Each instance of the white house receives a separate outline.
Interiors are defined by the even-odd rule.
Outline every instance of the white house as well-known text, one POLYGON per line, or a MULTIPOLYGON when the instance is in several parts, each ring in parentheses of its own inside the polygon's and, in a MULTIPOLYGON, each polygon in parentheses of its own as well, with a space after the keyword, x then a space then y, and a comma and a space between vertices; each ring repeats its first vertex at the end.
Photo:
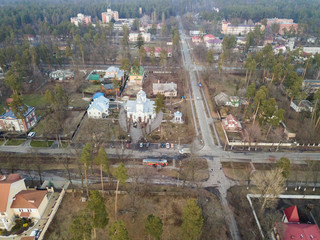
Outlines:
POLYGON ((300 100, 302 101, 297 100, 293 100, 290 104, 290 107, 294 109, 296 113, 297 112, 300 112, 305 111, 312 112, 313 110, 313 105, 310 101, 306 100, 300 100))
POLYGON ((142 122, 146 123, 153 120, 155 118, 156 114, 155 110, 154 101, 149 101, 151 100, 146 97, 146 93, 142 90, 140 90, 137 94, 137 99, 135 100, 129 100, 125 103, 124 107, 127 112, 127 118, 132 121, 135 122, 142 122))
POLYGON ((15 217, 14 212, 11 208, 12 203, 15 195, 21 191, 26 189, 26 187, 23 179, 17 174, 11 174, 7 177, 0 175, 0 229, 3 229, 10 230, 14 222, 15 217))
POLYGON ((177 84, 173 82, 167 83, 161 83, 157 82, 159 83, 153 83, 153 94, 156 95, 159 93, 162 95, 164 95, 166 97, 176 97, 177 95, 177 84))
POLYGON ((47 194, 49 193, 45 190, 23 190, 14 196, 11 208, 13 210, 14 214, 20 217, 40 219, 44 212, 48 203, 48 199, 47 194))
POLYGON ((105 79, 111 79, 116 78, 117 80, 121 80, 124 76, 124 71, 117 67, 113 66, 112 66, 108 68, 105 73, 104 78, 105 79))
POLYGON ((96 98, 94 98, 89 107, 87 111, 88 115, 89 118, 93 118, 98 119, 106 118, 109 114, 109 99, 108 99, 101 95, 96 98))

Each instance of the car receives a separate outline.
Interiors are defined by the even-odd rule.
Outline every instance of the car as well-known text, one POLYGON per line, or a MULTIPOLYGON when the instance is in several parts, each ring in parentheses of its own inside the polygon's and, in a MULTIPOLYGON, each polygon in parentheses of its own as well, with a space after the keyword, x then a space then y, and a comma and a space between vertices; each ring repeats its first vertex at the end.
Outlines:
POLYGON ((151 145, 150 144, 149 142, 146 142, 145 145, 147 148, 151 145))
POLYGON ((171 148, 174 148, 174 143, 171 143, 171 148))
POLYGON ((160 145, 161 148, 165 148, 165 143, 162 142, 160 145))
POLYGON ((129 149, 130 147, 130 143, 126 143, 126 148, 129 149))
POLYGON ((139 145, 140 148, 143 148, 143 144, 144 146, 143 142, 140 142, 139 145))
POLYGON ((38 239, 39 238, 42 231, 43 230, 38 230, 38 232, 36 234, 35 238, 38 239))
POLYGON ((36 134, 35 132, 29 132, 28 136, 29 138, 33 138, 36 134))
POLYGON ((199 85, 199 87, 202 87, 203 86, 200 82, 199 85))
POLYGON ((30 236, 34 236, 34 238, 37 234, 39 230, 38 229, 34 229, 31 233, 30 236))
POLYGON ((197 100, 200 100, 200 97, 196 97, 197 100))
POLYGON ((169 149, 170 147, 170 143, 166 143, 166 148, 169 149))

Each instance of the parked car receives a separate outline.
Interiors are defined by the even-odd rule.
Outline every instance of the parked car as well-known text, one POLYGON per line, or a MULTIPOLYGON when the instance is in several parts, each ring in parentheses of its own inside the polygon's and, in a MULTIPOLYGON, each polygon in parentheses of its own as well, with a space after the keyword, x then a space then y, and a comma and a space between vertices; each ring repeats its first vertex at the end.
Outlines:
POLYGON ((36 234, 35 239, 38 239, 39 238, 42 231, 43 230, 38 230, 36 234))
POLYGON ((130 147, 130 143, 126 143, 126 148, 129 149, 130 147))
POLYGON ((171 143, 171 148, 174 148, 174 143, 171 143))
POLYGON ((165 143, 162 142, 160 145, 161 148, 165 148, 165 146, 166 148, 165 143))
POLYGON ((143 144, 144 146, 143 142, 140 142, 139 145, 140 148, 143 148, 143 144))
POLYGON ((166 148, 169 149, 170 147, 170 143, 166 143, 166 148))
POLYGON ((34 238, 37 234, 39 230, 38 229, 34 229, 31 233, 30 236, 34 236, 34 238))
POLYGON ((32 138, 37 134, 34 132, 29 132, 28 137, 28 138, 32 138))
POLYGON ((146 142, 145 146, 148 148, 150 145, 150 143, 148 142, 146 142))

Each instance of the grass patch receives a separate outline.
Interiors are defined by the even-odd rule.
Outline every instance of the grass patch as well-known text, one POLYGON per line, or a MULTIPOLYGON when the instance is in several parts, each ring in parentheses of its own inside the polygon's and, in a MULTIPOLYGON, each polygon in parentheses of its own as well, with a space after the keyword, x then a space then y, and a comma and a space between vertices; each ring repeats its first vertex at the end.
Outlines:
POLYGON ((41 148, 51 147, 54 141, 42 141, 32 140, 30 144, 32 148, 33 147, 43 147, 41 148))
POLYGON ((0 147, 4 142, 4 140, 0 140, 0 147))
POLYGON ((0 102, 0 115, 2 115, 5 111, 5 107, 2 102, 1 104, 0 102))
POLYGON ((86 89, 85 87, 84 92, 88 93, 92 93, 92 94, 97 92, 101 90, 101 85, 99 84, 91 84, 93 85, 89 85, 86 89))
POLYGON ((64 141, 62 141, 60 146, 58 147, 63 148, 67 148, 69 145, 69 143, 64 141))
POLYGON ((6 146, 16 146, 20 145, 26 141, 23 139, 11 139, 7 141, 6 146))
POLYGON ((45 107, 46 105, 45 98, 44 100, 44 95, 36 94, 28 94, 23 96, 24 102, 26 104, 32 107, 45 107))

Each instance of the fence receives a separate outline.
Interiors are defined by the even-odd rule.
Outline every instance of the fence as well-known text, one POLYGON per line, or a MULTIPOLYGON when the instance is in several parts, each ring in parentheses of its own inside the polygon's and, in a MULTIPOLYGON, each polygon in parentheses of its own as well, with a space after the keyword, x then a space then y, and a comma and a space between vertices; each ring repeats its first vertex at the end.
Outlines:
POLYGON ((38 239, 41 240, 45 239, 44 238, 44 236, 54 217, 58 209, 65 194, 65 189, 63 188, 56 202, 52 211, 51 212, 50 216, 45 224, 44 228, 43 228, 41 233, 38 239))

